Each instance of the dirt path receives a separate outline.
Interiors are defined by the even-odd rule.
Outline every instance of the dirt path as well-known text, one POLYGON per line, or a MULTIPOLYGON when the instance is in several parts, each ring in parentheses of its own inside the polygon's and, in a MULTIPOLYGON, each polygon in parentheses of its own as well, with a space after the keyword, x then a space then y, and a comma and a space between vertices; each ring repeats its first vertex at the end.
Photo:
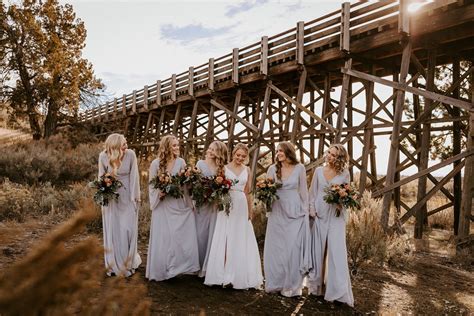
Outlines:
MULTIPOLYGON (((341 315, 390 313, 435 315, 442 314, 459 314, 470 315, 474 310, 474 278, 472 272, 460 269, 445 256, 418 251, 410 263, 400 268, 388 268, 366 267, 353 278, 353 288, 356 304, 355 309, 326 302, 313 296, 304 296, 300 298, 286 298, 276 294, 267 294, 262 291, 252 290, 243 291, 219 287, 210 287, 203 285, 202 280, 195 276, 183 276, 162 282, 148 282, 144 279, 145 262, 138 270, 138 274, 148 289, 148 296, 153 300, 152 309, 153 314, 171 313, 175 314, 226 315, 244 314, 259 315, 334 314, 341 315)), ((0 269, 6 268, 25 255, 34 244, 51 229, 51 225, 39 220, 30 220, 24 223, 0 223, 0 269)), ((143 261, 146 262, 146 242, 141 241, 139 246, 143 261)))

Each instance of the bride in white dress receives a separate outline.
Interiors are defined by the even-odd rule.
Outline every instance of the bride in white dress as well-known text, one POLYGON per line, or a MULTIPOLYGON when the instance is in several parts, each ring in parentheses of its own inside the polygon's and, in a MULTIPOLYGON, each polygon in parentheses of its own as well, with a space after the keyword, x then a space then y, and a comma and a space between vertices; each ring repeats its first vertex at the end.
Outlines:
POLYGON ((218 213, 210 250, 205 281, 205 285, 230 285, 236 289, 261 288, 263 281, 261 262, 255 235, 251 221, 252 215, 251 201, 249 197, 250 187, 250 173, 249 168, 245 165, 249 151, 247 146, 239 143, 235 147, 232 153, 232 160, 225 168, 225 176, 232 180, 238 180, 238 183, 233 186, 231 190, 231 195, 232 205, 228 216, 225 211, 218 213))

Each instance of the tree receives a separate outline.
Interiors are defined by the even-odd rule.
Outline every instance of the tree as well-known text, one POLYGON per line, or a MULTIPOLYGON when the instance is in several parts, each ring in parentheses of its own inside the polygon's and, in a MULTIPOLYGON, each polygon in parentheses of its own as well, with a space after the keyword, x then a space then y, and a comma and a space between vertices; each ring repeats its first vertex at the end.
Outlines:
POLYGON ((0 92, 3 98, 13 109, 17 116, 27 116, 34 139, 47 138, 55 133, 58 126, 69 123, 77 119, 79 106, 86 98, 98 97, 103 87, 101 81, 95 77, 91 63, 86 59, 82 58, 82 50, 85 46, 86 30, 83 21, 77 19, 72 6, 68 4, 60 5, 57 0, 23 0, 21 4, 12 4, 6 7, 2 4, 1 13, 3 17, 0 34, 4 40, 5 70, 9 77, 0 92))

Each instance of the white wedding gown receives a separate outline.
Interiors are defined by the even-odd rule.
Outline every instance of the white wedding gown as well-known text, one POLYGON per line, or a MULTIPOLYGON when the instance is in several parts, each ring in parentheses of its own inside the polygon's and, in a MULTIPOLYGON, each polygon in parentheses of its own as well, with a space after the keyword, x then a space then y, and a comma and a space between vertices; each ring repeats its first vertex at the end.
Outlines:
POLYGON ((248 206, 246 197, 244 190, 248 177, 247 167, 237 176, 229 169, 225 167, 225 176, 230 179, 237 179, 238 183, 234 185, 230 192, 232 201, 232 206, 228 215, 223 211, 218 213, 210 251, 205 280, 205 285, 226 285, 231 284, 236 289, 261 288, 263 281, 261 262, 255 235, 251 221, 248 218, 248 206))

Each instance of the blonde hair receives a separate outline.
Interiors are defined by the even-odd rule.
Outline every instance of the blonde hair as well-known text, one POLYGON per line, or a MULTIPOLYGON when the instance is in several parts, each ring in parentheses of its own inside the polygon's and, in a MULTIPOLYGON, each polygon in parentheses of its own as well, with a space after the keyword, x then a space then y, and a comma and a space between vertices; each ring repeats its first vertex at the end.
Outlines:
POLYGON ((247 153, 247 157, 244 163, 247 164, 248 164, 249 160, 249 150, 248 146, 242 143, 237 143, 233 149, 232 152, 231 161, 232 161, 235 155, 238 150, 243 150, 247 153))
POLYGON ((159 169, 160 173, 166 173, 167 171, 167 166, 168 162, 175 158, 177 158, 177 156, 173 154, 172 147, 172 142, 177 139, 177 137, 173 135, 167 135, 163 137, 162 137, 159 144, 158 154, 157 154, 159 161, 159 169))
MULTIPOLYGON (((283 151, 287 159, 291 165, 295 165, 299 162, 296 153, 294 146, 291 142, 285 141, 284 142, 280 142, 276 148, 280 147, 283 151)), ((281 173, 282 163, 277 159, 276 164, 275 162, 277 180, 278 179, 282 180, 281 179, 281 173)))
POLYGON ((210 144, 216 146, 215 155, 215 159, 214 159, 217 166, 216 173, 216 175, 223 175, 224 173, 224 167, 227 162, 228 152, 227 146, 222 142, 217 140, 213 142, 210 144))
POLYGON ((122 134, 114 133, 109 135, 106 140, 104 146, 104 150, 107 155, 109 162, 113 169, 112 171, 115 176, 117 171, 120 167, 121 163, 122 153, 121 148, 126 141, 125 137, 122 134))
POLYGON ((333 144, 329 146, 328 152, 333 148, 335 148, 338 152, 337 156, 334 163, 334 168, 338 174, 342 173, 344 170, 348 168, 349 162, 349 156, 346 149, 345 148, 342 144, 333 144))

